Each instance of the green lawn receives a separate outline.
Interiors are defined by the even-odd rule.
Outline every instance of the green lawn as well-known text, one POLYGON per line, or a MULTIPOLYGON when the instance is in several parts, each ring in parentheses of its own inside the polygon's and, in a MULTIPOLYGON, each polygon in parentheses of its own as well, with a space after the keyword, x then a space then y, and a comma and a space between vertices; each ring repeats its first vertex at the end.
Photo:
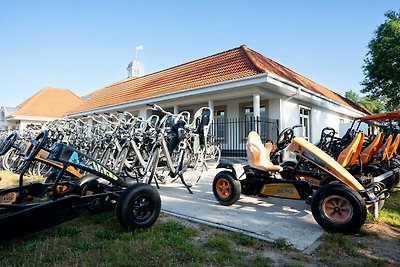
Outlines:
MULTIPOLYGON (((378 266, 387 264, 385 259, 369 259, 357 251, 367 248, 368 244, 363 244, 350 240, 352 236, 346 236, 338 234, 326 234, 322 240, 323 244, 313 256, 309 256, 295 250, 283 240, 279 239, 272 243, 267 243, 242 234, 229 232, 181 220, 162 214, 154 226, 149 229, 127 232, 119 225, 114 212, 108 212, 97 214, 92 214, 87 212, 76 219, 58 226, 25 237, 0 244, 0 266, 183 266, 266 266, 277 265, 288 266, 301 266, 318 263, 332 264, 332 259, 336 260, 340 266, 341 258, 336 259, 335 253, 339 252, 355 258, 359 265, 378 266), (280 258, 276 259, 278 253, 280 258)), ((380 218, 375 223, 387 223, 400 230, 400 189, 395 189, 391 196, 386 202, 380 218)), ((18 176, 7 173, 11 180, 18 181, 18 176)), ((6 176, 5 172, 0 172, 1 178, 6 176)), ((358 235, 364 235, 362 230, 358 235)))

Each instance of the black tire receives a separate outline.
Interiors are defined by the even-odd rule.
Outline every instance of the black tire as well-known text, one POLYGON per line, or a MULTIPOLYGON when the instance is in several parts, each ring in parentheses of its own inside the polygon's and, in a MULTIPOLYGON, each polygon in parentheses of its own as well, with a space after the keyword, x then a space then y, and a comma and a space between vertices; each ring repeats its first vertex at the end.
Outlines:
POLYGON ((132 185, 124 190, 118 200, 116 212, 118 220, 123 227, 130 230, 145 228, 152 226, 155 223, 159 216, 161 208, 161 200, 158 191, 149 185, 141 183, 137 183, 132 185))
POLYGON ((240 182, 235 178, 233 173, 229 171, 223 171, 218 173, 215 177, 213 181, 213 192, 215 197, 220 204, 227 206, 232 205, 236 203, 240 197, 241 193, 241 186, 240 182))
MULTIPOLYGON (((83 179, 87 180, 81 184, 80 189, 82 196, 93 196, 104 193, 110 190, 110 185, 108 185, 106 181, 91 174, 89 174, 83 179)), ((117 202, 117 198, 112 195, 107 196, 101 196, 92 199, 91 203, 88 205, 87 209, 92 213, 99 213, 105 211, 109 211, 114 210, 117 202)))
POLYGON ((328 184, 320 188, 313 197, 311 205, 311 210, 314 217, 318 224, 329 232, 352 233, 361 228, 365 222, 367 214, 367 209, 365 203, 357 191, 345 185, 334 183, 332 184, 328 184))
POLYGON ((292 169, 296 167, 297 163, 298 162, 290 161, 283 161, 285 162, 281 162, 283 163, 279 165, 283 167, 283 168, 285 167, 292 168, 292 169))

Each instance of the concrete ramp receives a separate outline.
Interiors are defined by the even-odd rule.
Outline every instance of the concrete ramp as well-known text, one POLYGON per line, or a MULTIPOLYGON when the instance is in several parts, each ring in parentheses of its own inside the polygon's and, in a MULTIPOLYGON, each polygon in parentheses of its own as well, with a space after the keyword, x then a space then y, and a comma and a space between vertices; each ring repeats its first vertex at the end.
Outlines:
POLYGON ((212 183, 216 170, 212 170, 204 173, 202 178, 198 184, 192 188, 194 194, 189 194, 186 188, 178 181, 167 184, 161 184, 159 190, 162 201, 162 210, 167 213, 182 218, 216 227, 239 232, 267 241, 272 242, 277 239, 284 239, 295 248, 302 251, 308 251, 313 250, 316 241, 320 238, 324 231, 314 220, 309 207, 304 201, 274 198, 250 197, 243 195, 235 205, 229 206, 221 206, 214 197, 212 190, 212 183))

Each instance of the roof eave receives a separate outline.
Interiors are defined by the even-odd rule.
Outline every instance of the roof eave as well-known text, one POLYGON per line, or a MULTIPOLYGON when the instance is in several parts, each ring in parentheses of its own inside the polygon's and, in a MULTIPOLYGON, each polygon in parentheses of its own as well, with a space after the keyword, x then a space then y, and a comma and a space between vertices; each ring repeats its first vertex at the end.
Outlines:
POLYGON ((159 102, 172 99, 186 96, 195 95, 213 92, 219 92, 229 90, 235 88, 254 85, 263 83, 267 82, 268 73, 262 73, 237 79, 231 80, 190 88, 177 92, 172 92, 167 94, 155 96, 139 99, 128 101, 122 103, 114 104, 72 113, 68 113, 65 117, 77 117, 92 114, 95 112, 107 112, 116 110, 120 110, 128 107, 144 105, 151 102, 159 102))

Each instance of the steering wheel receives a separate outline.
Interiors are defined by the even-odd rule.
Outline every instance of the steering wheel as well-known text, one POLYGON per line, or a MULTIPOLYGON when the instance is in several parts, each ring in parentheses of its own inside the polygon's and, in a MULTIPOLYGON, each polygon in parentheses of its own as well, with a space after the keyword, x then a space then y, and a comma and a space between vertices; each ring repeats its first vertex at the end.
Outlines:
POLYGON ((43 130, 33 141, 32 139, 31 144, 26 153, 24 157, 27 160, 31 160, 37 155, 40 150, 44 145, 48 138, 48 132, 47 130, 43 130))
POLYGON ((286 148, 290 143, 294 136, 294 132, 293 128, 287 128, 283 130, 278 137, 277 142, 277 146, 278 150, 282 150, 286 148))
POLYGON ((0 145, 0 156, 4 155, 13 145, 18 137, 18 133, 16 131, 11 134, 4 140, 3 141, 0 145))

